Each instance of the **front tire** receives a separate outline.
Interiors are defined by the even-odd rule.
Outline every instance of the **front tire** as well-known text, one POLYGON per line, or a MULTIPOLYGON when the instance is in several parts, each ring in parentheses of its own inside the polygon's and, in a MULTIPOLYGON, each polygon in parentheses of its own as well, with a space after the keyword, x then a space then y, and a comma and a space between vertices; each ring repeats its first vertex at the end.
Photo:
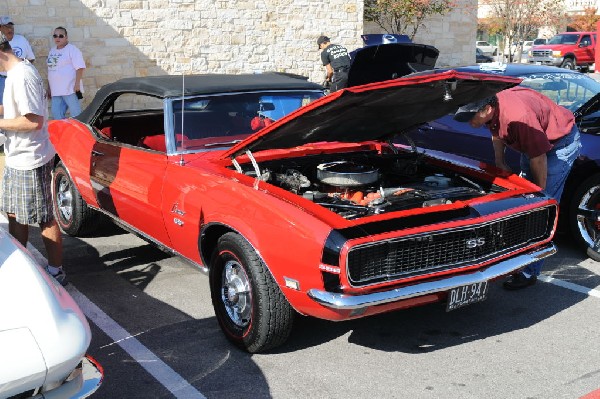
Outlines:
POLYGON ((595 240, 600 236, 600 222, 597 221, 597 213, 600 212, 600 174, 596 174, 588 178, 576 189, 569 207, 569 222, 571 231, 580 245, 585 248, 589 248, 593 246, 595 240))
POLYGON ((55 217, 62 231, 71 236, 80 236, 92 230, 97 224, 100 215, 90 209, 79 193, 62 162, 60 162, 55 166, 52 179, 53 191, 53 206, 55 217))
POLYGON ((576 67, 574 59, 568 58, 562 61, 561 68, 572 70, 574 70, 576 67))
POLYGON ((287 340, 292 329, 294 312, 263 262, 247 241, 237 233, 227 233, 219 239, 216 250, 212 257, 209 275, 212 301, 217 319, 227 338, 235 344, 251 353, 256 353, 268 350, 283 344, 287 340))

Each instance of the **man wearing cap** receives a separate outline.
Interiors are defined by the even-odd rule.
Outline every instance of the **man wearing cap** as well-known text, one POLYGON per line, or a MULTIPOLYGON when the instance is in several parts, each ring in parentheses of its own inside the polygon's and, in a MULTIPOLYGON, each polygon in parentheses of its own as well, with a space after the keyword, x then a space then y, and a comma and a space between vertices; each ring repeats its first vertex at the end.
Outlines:
POLYGON ((62 270, 62 239, 60 230, 53 214, 52 203, 51 176, 55 155, 55 151, 49 139, 47 128, 47 102, 44 82, 36 69, 29 61, 17 57, 4 34, 0 33, 0 71, 7 72, 4 94, 4 104, 0 106, 0 114, 4 115, 0 120, 0 128, 5 134, 6 140, 4 144, 5 164, 2 180, 2 193, 0 197, 0 210, 7 213, 9 232, 25 247, 29 236, 29 225, 36 224, 40 226, 42 238, 46 249, 48 262, 47 271, 62 284, 66 284, 65 274, 62 270))
MULTIPOLYGON (((543 94, 528 88, 518 86, 499 92, 494 96, 460 107, 455 115, 455 119, 462 122, 468 122, 474 128, 486 126, 491 130, 496 166, 511 172, 505 161, 505 148, 509 147, 521 153, 520 165, 521 175, 543 189, 545 193, 559 201, 569 172, 580 151, 580 134, 571 111, 555 103, 543 94)), ((522 272, 512 275, 504 284, 505 288, 511 290, 524 288, 535 283, 541 270, 542 262, 537 262, 527 266, 522 272)))
POLYGON ((344 88, 347 86, 348 74, 350 67, 350 58, 346 48, 340 45, 330 43, 330 39, 326 36, 320 36, 317 41, 319 50, 323 50, 321 54, 322 65, 326 67, 326 82, 331 82, 330 91, 333 92, 344 88))
MULTIPOLYGON (((15 55, 19 58, 26 59, 32 62, 36 60, 30 44, 25 37, 14 33, 14 24, 10 16, 0 16, 0 30, 9 41, 15 55)), ((6 72, 0 72, 0 93, 3 93, 5 84, 6 72)), ((0 94, 0 106, 2 103, 2 97, 0 94)))

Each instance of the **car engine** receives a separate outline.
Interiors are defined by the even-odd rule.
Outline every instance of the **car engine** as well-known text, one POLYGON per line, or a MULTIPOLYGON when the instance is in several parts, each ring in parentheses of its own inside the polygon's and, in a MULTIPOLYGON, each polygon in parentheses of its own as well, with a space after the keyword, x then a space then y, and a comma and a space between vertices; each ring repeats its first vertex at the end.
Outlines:
MULTIPOLYGON (((271 161, 261 164, 261 179, 312 201, 348 219, 354 219, 370 215, 421 207, 428 207, 452 203, 456 201, 469 199, 502 190, 502 188, 446 169, 428 164, 422 154, 395 154, 385 155, 369 153, 361 153, 340 157, 338 153, 334 160, 327 156, 318 156, 271 161)), ((256 175, 251 170, 245 174, 256 175)))

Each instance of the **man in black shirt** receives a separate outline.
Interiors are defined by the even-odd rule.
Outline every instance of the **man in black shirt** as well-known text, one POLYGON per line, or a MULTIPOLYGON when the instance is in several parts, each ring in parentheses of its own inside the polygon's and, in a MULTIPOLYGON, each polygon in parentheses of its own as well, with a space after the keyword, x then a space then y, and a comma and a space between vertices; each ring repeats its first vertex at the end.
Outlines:
POLYGON ((347 49, 340 45, 330 43, 330 39, 326 36, 320 36, 317 41, 319 50, 323 50, 321 54, 322 63, 326 68, 326 81, 331 83, 330 91, 333 92, 344 88, 347 86, 348 74, 350 67, 350 58, 348 54, 347 49))

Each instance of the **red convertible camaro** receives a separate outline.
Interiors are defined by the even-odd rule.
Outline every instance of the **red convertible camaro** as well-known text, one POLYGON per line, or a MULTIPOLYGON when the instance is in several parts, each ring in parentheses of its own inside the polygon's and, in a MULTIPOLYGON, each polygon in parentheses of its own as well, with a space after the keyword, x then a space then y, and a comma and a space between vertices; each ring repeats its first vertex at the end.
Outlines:
POLYGON ((50 122, 51 139, 58 153, 54 176, 54 203, 60 225, 67 234, 76 235, 91 231, 101 212, 134 233, 197 264, 209 277, 214 309, 220 326, 229 339, 252 353, 267 350, 282 344, 289 337, 295 313, 331 320, 345 320, 440 301, 452 310, 486 299, 490 283, 556 251, 551 241, 556 226, 557 204, 530 182, 487 165, 439 153, 431 155, 391 143, 393 137, 414 126, 443 116, 463 105, 519 83, 515 78, 449 71, 441 74, 391 80, 349 88, 324 97, 321 87, 292 74, 168 76, 124 79, 102 88, 88 108, 78 118, 50 122))

